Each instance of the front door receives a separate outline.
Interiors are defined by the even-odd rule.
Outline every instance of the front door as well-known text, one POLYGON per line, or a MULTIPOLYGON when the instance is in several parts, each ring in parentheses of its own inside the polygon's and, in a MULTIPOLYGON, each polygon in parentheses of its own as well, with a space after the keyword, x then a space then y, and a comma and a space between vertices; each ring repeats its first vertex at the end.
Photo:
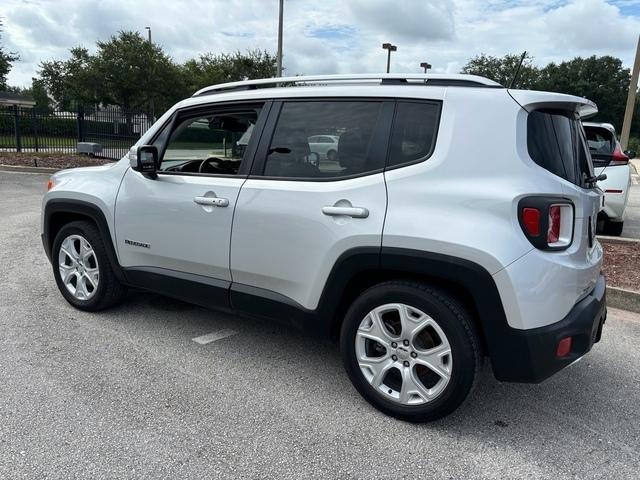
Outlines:
POLYGON ((180 111, 158 136, 155 144, 160 152, 160 165, 157 178, 153 179, 131 169, 125 174, 116 203, 116 227, 117 247, 121 265, 131 271, 142 271, 204 283, 216 281, 223 287, 230 283, 229 246, 233 214, 240 189, 246 178, 255 147, 256 137, 262 123, 261 117, 266 113, 264 106, 252 104, 202 108, 180 111))

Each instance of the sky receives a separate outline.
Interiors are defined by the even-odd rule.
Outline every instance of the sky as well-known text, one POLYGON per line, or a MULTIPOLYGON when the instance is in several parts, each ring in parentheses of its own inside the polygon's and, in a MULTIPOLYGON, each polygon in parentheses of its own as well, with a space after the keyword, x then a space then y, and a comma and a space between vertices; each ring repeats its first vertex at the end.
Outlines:
MULTIPOLYGON (((397 45, 398 50, 392 54, 391 72, 421 72, 420 63, 428 60, 436 73, 458 73, 469 58, 482 53, 500 56, 527 50, 538 65, 570 59, 577 56, 612 55, 621 58, 626 66, 631 66, 640 28, 640 0, 315 0, 284 0, 284 62, 285 74, 366 73, 385 71, 387 53, 380 47, 385 41, 397 45)), ((97 40, 104 40, 122 30, 134 30, 146 35, 145 26, 151 26, 153 40, 178 62, 209 52, 218 53, 260 48, 275 53, 277 42, 277 22, 278 0, 177 0, 169 2, 158 0, 1 0, 0 17, 4 25, 1 40, 5 49, 19 54, 21 58, 7 77, 10 85, 29 86, 42 60, 67 58, 70 47, 82 45, 93 51, 97 40)))

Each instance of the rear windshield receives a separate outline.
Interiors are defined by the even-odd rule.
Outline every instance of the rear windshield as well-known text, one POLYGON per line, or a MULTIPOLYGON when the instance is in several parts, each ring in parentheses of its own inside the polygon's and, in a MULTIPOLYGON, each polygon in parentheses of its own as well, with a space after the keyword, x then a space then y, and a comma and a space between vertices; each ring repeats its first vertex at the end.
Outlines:
POLYGON ((529 155, 536 163, 554 174, 580 186, 586 186, 586 179, 593 176, 593 168, 581 122, 573 112, 561 110, 537 110, 528 115, 527 142, 529 155))

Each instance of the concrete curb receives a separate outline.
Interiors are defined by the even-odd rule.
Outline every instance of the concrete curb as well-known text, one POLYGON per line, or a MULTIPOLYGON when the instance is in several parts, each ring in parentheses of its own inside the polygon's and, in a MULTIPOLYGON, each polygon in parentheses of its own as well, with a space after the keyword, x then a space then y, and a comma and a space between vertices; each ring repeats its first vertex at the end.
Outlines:
POLYGON ((640 243, 640 239, 629 238, 625 237, 615 237, 611 236, 597 235, 597 239, 602 243, 619 244, 629 244, 640 243))
POLYGON ((640 313, 640 292, 636 292, 616 287, 607 286, 606 293, 607 291, 607 306, 618 309, 625 310, 637 313, 640 313))
POLYGON ((0 171, 18 172, 27 173, 44 173, 51 174, 61 170, 56 168, 38 167, 20 166, 4 165, 0 165, 0 171))

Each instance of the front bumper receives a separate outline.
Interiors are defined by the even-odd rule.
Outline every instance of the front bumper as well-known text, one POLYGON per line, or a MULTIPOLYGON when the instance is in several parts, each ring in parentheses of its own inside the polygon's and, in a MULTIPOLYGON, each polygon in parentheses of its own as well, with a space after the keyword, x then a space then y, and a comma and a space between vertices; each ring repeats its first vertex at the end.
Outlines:
POLYGON ((492 352, 492 360, 494 373, 497 379, 502 381, 534 383, 540 382, 572 363, 585 354, 600 340, 603 325, 606 319, 606 285, 604 276, 600 275, 592 292, 576 304, 573 308, 561 321, 546 326, 528 330, 508 329, 499 343, 499 352, 492 352), (572 337, 572 346, 569 354, 561 358, 556 356, 557 342, 566 337, 572 337))

